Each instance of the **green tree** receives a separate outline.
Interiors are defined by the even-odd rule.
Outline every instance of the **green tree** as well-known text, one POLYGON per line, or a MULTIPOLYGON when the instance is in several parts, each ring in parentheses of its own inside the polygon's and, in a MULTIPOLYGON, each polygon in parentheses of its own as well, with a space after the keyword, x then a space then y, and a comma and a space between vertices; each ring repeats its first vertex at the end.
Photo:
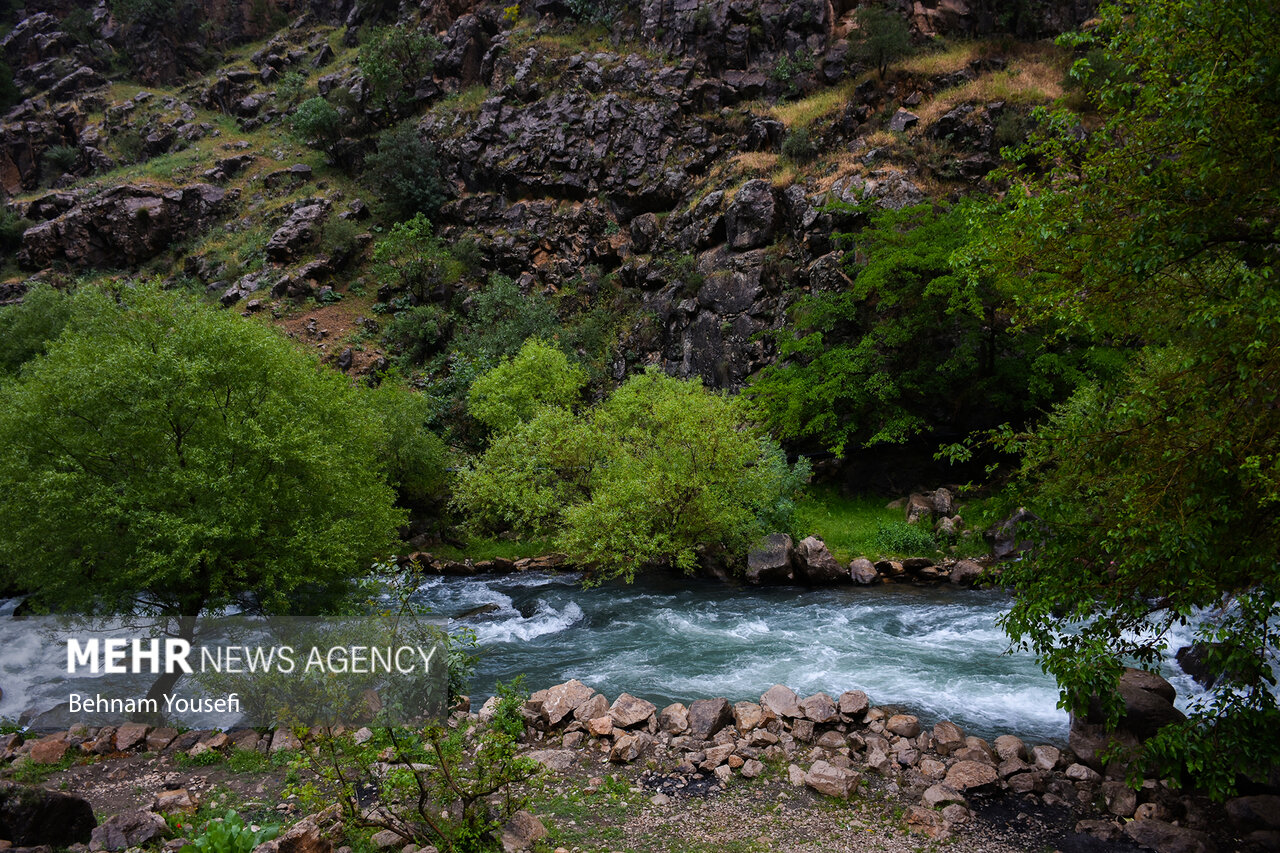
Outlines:
POLYGON ((1086 135, 1069 113, 1040 114, 1041 134, 1021 156, 1007 215, 996 218, 968 254, 973 267, 1017 287, 1024 320, 1050 315, 1073 331, 1125 345, 1133 356, 1121 377, 1084 386, 1037 430, 1004 438, 1027 455, 1021 476, 1026 500, 1053 532, 1033 559, 1012 565, 1004 577, 1019 593, 1004 625, 1017 645, 1035 650, 1061 686, 1065 705, 1079 711, 1096 694, 1114 721, 1120 710, 1115 688, 1125 660, 1155 666, 1173 628, 1193 620, 1223 679, 1210 697, 1193 709, 1187 724, 1166 728, 1144 751, 1158 773, 1188 774, 1223 795, 1243 777, 1264 777, 1280 758, 1274 663, 1280 644, 1280 515, 1280 296, 1275 285, 1280 249, 1280 96, 1280 6, 1260 0, 1158 0, 1105 8, 1098 29, 1077 40, 1084 50, 1102 50, 1112 74, 1086 59, 1075 69, 1106 118, 1100 130, 1086 135))
POLYGON ((525 342, 515 357, 505 360, 474 380, 468 392, 468 410, 473 417, 495 432, 503 432, 522 422, 527 421, 540 409, 546 406, 568 407, 577 399, 586 380, 586 372, 580 366, 571 363, 561 350, 536 338, 531 338, 525 342))
POLYGON ((439 40, 417 26, 398 24, 374 30, 360 50, 359 65, 375 101, 393 113, 397 112, 413 102, 417 88, 432 71, 435 56, 440 48, 439 40))
POLYGON ((609 399, 578 417, 561 407, 547 407, 501 434, 474 464, 460 472, 453 503, 476 527, 513 531, 521 535, 554 534, 559 547, 590 572, 593 581, 619 577, 629 580, 647 567, 674 566, 691 572, 703 555, 740 562, 760 534, 788 526, 794 494, 807 475, 807 464, 788 465, 779 447, 749 421, 739 400, 705 390, 698 381, 683 381, 652 371, 630 378, 609 399))
POLYGON ((73 314, 73 296, 40 282, 31 288, 20 303, 0 308, 0 373, 17 373, 22 366, 38 355, 42 354, 61 333, 73 314))
POLYGON ((818 442, 839 455, 849 449, 904 442, 918 436, 940 437, 1011 419, 1019 423, 1106 364, 1107 351, 1102 347, 1042 346, 1039 331, 1011 329, 1008 297, 993 287, 989 277, 956 275, 951 256, 973 237, 966 206, 940 209, 924 205, 899 211, 877 211, 859 234, 843 235, 855 245, 847 260, 854 285, 845 291, 818 293, 799 302, 778 338, 780 361, 762 370, 747 392, 759 417, 784 439, 818 442))
POLYGON ((342 136, 343 122, 341 114, 328 100, 317 96, 302 102, 293 113, 289 120, 290 128, 295 136, 305 144, 330 153, 342 136))
MULTIPOLYGON (((201 612, 234 602, 275 609, 306 590, 335 589, 390 546, 404 514, 395 509, 378 452, 385 446, 379 424, 344 378, 326 370, 272 329, 146 284, 120 291, 118 304, 98 290, 77 298, 91 307, 78 311, 45 355, 29 362, 18 377, 0 385, 0 573, 38 591, 43 605, 93 618, 125 613, 152 615, 174 635, 191 639, 201 612)), ((151 695, 162 693, 177 679, 161 676, 151 695)))
POLYGON ((433 234, 432 223, 420 212, 409 220, 395 225, 374 247, 372 272, 382 286, 394 292, 407 292, 420 302, 426 302, 441 298, 447 288, 458 283, 464 274, 463 265, 452 256, 445 244, 433 234))
POLYGON ((850 35, 852 55, 856 58, 871 64, 876 68, 880 79, 884 80, 889 64, 909 54, 912 48, 908 25, 898 12, 878 5, 863 5, 856 12, 857 29, 850 35))
POLYGON ((413 121, 407 121, 379 134, 377 151, 365 158, 366 174, 395 219, 405 219, 419 213, 433 219, 447 197, 444 182, 441 176, 434 146, 422 138, 413 121))
POLYGON ((444 442, 426 427, 434 411, 431 399, 391 381, 384 381, 380 386, 363 392, 367 402, 381 422, 384 445, 381 455, 387 466, 389 480, 403 502, 419 505, 443 498, 448 482, 449 452, 444 442))

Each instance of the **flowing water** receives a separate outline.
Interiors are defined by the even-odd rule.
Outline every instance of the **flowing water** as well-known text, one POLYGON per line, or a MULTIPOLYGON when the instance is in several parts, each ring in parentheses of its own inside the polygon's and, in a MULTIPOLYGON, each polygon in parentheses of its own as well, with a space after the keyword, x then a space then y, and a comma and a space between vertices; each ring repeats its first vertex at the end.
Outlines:
MULTIPOLYGON (((1004 654, 1008 642, 996 623, 1010 602, 1002 592, 907 586, 749 589, 684 578, 661 579, 583 590, 574 575, 529 574, 428 580, 418 598, 452 626, 473 628, 483 652, 472 686, 473 696, 489 696, 497 683, 524 674, 530 690, 577 678, 612 698, 625 691, 662 705, 706 697, 755 700, 774 683, 786 684, 803 696, 823 690, 834 697, 846 690, 863 689, 876 705, 900 704, 930 723, 944 717, 983 737, 1012 732, 1036 742, 1065 742, 1068 717, 1056 707, 1057 688, 1028 654, 1004 654)), ((58 661, 43 661, 42 677, 35 676, 35 661, 59 653, 40 637, 48 617, 11 620, 16 601, 0 602, 0 718, 14 719, 30 708, 44 709, 66 700, 68 684, 55 676, 58 661)), ((1184 705, 1198 690, 1170 659, 1165 668, 1184 705)))
MULTIPOLYGON (((959 590, 951 587, 798 588, 746 589, 687 579, 583 590, 573 576, 532 575, 431 580, 421 596, 442 615, 453 617, 481 607, 487 611, 452 621, 451 625, 472 627, 484 652, 472 687, 475 696, 491 695, 495 684, 524 673, 530 688, 545 687, 574 677, 613 698, 624 690, 659 704, 716 696, 754 701, 773 684, 784 683, 803 696, 823 690, 834 697, 845 690, 862 689, 876 704, 902 704, 928 722, 946 718, 983 737, 1012 732, 1034 741, 1065 742, 1069 720, 1057 706, 1057 687, 1029 654, 1004 654, 1008 642, 995 620, 1009 608, 1009 596, 998 591, 959 590)), ((1178 690, 1181 704, 1199 689, 1170 660, 1165 672, 1178 690)))

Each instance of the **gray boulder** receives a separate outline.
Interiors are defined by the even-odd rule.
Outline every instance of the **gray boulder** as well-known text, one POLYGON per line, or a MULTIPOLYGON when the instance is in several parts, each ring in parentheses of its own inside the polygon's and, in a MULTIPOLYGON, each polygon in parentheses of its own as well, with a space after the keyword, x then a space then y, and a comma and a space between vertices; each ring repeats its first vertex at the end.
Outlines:
POLYGON ((783 584, 793 582, 795 578, 794 569, 793 545, 791 537, 785 534, 777 533, 766 536, 760 547, 748 553, 746 579, 750 584, 783 584))
POLYGON ((726 212, 726 230, 729 247, 738 250, 758 248, 772 243, 778 223, 779 212, 774 190, 770 182, 759 179, 749 181, 741 187, 726 212))

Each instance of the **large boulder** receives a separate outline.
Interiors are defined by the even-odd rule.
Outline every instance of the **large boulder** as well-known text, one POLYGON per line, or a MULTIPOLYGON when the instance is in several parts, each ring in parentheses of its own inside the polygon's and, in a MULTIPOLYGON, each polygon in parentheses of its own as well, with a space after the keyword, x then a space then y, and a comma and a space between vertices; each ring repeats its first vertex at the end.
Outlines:
POLYGON ((544 722, 551 726, 557 726, 567 717, 571 715, 583 704, 592 698, 596 692, 593 688, 587 686, 578 680, 574 679, 564 683, 548 688, 542 702, 541 715, 544 722))
POLYGON ((32 847, 45 845, 60 848, 89 841, 97 823, 90 803, 78 796, 13 785, 0 786, 0 837, 18 847, 32 847))
POLYGON ((834 766, 825 761, 820 760, 815 762, 804 776, 804 784, 825 795, 845 799, 849 798, 856 788, 860 777, 853 771, 834 766))
POLYGON ((755 179, 747 182, 739 190, 726 211, 726 233, 729 246, 737 251, 762 247, 772 243, 777 227, 780 213, 774 189, 768 180, 755 179))
POLYGON ((1126 747, 1131 747, 1153 736, 1164 726, 1186 720, 1185 715, 1174 706, 1175 690, 1169 682, 1157 674, 1126 667, 1121 677, 1118 692, 1124 706, 1120 719, 1114 730, 1104 729, 1101 703, 1095 697, 1086 715, 1072 715, 1069 737, 1069 745, 1083 763, 1095 770, 1103 769, 1101 754, 1114 743, 1126 747))
POLYGON ((749 584, 782 584, 794 582, 793 542, 789 535, 778 533, 766 536, 759 547, 749 552, 745 577, 749 584))
POLYGON ((1164 853, 1212 853, 1216 848, 1203 832, 1171 824, 1161 820, 1149 819, 1125 822, 1124 833, 1133 841, 1142 847, 1164 853))
POLYGON ((761 696, 761 706, 780 718, 796 718, 803 717, 803 713, 800 707, 798 695, 785 685, 774 685, 761 696))
POLYGON ((851 579, 849 574, 832 555, 822 539, 816 536, 809 536, 800 542, 795 551, 795 562, 797 569, 797 576, 811 585, 820 586, 830 585, 851 579))
POLYGON ((1019 508, 1009 517, 988 529, 984 534, 991 546, 993 556, 998 559, 1014 557, 1031 547, 1043 537, 1044 533, 1041 519, 1025 508, 1019 508))
POLYGON ((853 583, 860 585, 871 585, 879 579, 879 575, 873 563, 865 557, 860 557, 851 561, 849 568, 849 576, 853 583))
POLYGON ((625 729, 641 724, 657 711, 657 706, 646 700, 635 697, 628 693, 623 693, 614 702, 610 709, 609 713, 616 727, 625 729))
POLYGON ((270 260, 283 263, 293 260, 318 237, 319 228, 328 213, 324 204, 314 203, 296 208, 282 226, 274 232, 266 247, 266 254, 270 260))
POLYGON ((735 721, 732 707, 726 698, 697 699, 690 705, 688 714, 690 733, 694 738, 702 740, 710 739, 723 728, 733 725, 735 721))
MULTIPOLYGON (((167 250, 173 243, 203 231, 226 209, 227 191, 208 184, 196 184, 181 188, 158 188, 141 185, 127 185, 108 189, 95 196, 75 195, 72 206, 61 213, 28 229, 23 235, 18 260, 25 268, 40 269, 62 260, 72 266, 102 268, 135 266, 167 250)), ((29 206, 33 212, 40 208, 38 199, 29 206)))
POLYGON ((117 814, 92 830, 89 846, 90 851, 119 851, 144 845, 153 840, 164 837, 168 832, 168 826, 164 817, 150 810, 138 808, 117 814))

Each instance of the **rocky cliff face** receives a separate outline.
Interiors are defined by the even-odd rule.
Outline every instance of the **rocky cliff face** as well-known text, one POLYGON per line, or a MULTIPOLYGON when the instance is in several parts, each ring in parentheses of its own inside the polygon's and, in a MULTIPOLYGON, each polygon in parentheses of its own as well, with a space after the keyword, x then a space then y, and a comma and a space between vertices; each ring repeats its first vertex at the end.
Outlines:
MULTIPOLYGON (((368 213, 359 165, 393 117, 375 103, 356 63, 360 31, 396 20, 432 31, 440 41, 431 72, 400 111, 433 146, 449 197, 434 222, 446 244, 474 244, 472 288, 498 272, 517 281, 525 293, 576 293, 579 303, 609 297, 628 311, 609 371, 616 379, 648 363, 720 387, 737 387, 775 356, 769 335, 798 296, 849 286, 834 233, 858 227, 869 205, 892 208, 970 192, 998 162, 997 151, 1037 97, 1004 96, 1046 63, 998 41, 945 53, 945 61, 897 69, 881 82, 850 59, 855 7, 846 1, 651 0, 613 16, 606 34, 583 35, 563 1, 535 0, 517 21, 499 4, 448 2, 358 4, 351 0, 280 0, 251 4, 192 0, 179 22, 154 17, 120 21, 105 3, 89 10, 57 0, 38 0, 0 43, 24 100, 0 120, 0 200, 28 223, 17 258, 29 272, 55 267, 134 269, 194 277, 229 305, 248 299, 299 297, 362 280, 371 236, 321 246, 327 222, 361 222, 368 213), (285 126, 298 101, 283 94, 284 77, 302 80, 339 107, 345 138, 331 146, 329 167, 291 142, 285 126), (283 252, 272 248, 303 209, 321 211, 283 252), (221 53, 257 39, 224 67, 221 53)), ((986 0, 921 0, 902 7, 918 34, 1044 33, 1079 24, 1093 7, 1084 0, 1027 4, 986 0)))

